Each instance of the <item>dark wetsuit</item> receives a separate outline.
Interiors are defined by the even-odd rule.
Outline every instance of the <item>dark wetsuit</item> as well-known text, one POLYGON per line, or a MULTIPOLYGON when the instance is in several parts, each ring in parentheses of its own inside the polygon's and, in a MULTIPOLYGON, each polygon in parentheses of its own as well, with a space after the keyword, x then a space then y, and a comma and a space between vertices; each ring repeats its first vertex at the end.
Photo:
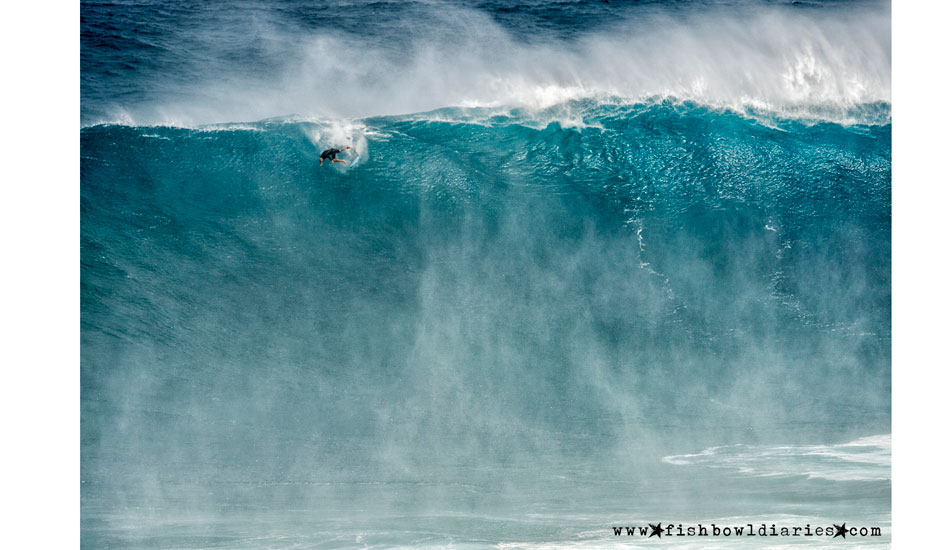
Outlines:
POLYGON ((335 159, 337 154, 341 152, 341 150, 332 148, 327 150, 323 151, 320 158, 321 160, 330 159, 331 161, 335 159))

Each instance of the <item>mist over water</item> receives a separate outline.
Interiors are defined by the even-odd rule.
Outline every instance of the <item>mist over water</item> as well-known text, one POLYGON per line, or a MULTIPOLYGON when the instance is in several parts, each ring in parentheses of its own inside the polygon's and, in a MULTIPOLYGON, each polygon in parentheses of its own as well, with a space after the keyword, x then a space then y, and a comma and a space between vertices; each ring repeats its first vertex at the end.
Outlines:
POLYGON ((815 116, 849 122, 860 115, 860 106, 890 101, 890 20, 888 4, 775 5, 752 2, 695 4, 571 2, 545 9, 546 3, 514 3, 507 10, 478 4, 437 2, 387 2, 313 7, 305 3, 238 3, 239 9, 225 9, 213 3, 193 8, 162 2, 139 9, 90 5, 85 11, 83 42, 83 124, 110 122, 185 125, 258 120, 279 115, 331 118, 411 113, 451 106, 490 106, 543 108, 572 99, 595 98, 637 102, 652 98, 675 98, 723 108, 776 110, 788 116, 815 116), (99 18, 117 12, 137 27, 118 27, 99 18), (123 49, 114 50, 118 36, 123 49))
MULTIPOLYGON (((890 43, 888 6, 874 3, 772 4, 541 2, 266 4, 90 3, 82 3, 81 245, 83 546, 147 548, 368 547, 543 547, 561 544, 600 547, 617 544, 607 527, 651 520, 890 524, 890 43), (320 150, 353 144, 361 164, 318 166, 320 150)), ((889 536, 860 544, 888 546, 889 536)))

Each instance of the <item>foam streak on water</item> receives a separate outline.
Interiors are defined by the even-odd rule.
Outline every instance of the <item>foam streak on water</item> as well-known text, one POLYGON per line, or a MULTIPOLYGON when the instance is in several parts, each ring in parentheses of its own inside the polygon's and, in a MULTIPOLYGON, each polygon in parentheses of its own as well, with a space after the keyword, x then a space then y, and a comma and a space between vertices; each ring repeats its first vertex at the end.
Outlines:
POLYGON ((847 443, 835 445, 774 446, 738 445, 713 447, 696 454, 665 456, 663 461, 675 465, 697 465, 716 468, 734 469, 751 476, 804 476, 832 481, 890 480, 891 443, 889 434, 863 438, 847 443))

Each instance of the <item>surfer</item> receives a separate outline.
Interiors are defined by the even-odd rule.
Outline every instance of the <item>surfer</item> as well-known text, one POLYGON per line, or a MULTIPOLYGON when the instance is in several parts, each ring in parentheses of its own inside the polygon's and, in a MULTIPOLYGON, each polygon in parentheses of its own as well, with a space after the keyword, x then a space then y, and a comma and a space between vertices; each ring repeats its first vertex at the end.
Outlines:
POLYGON ((346 164, 346 160, 342 159, 337 159, 336 156, 339 153, 348 149, 352 149, 352 146, 345 146, 340 149, 331 148, 326 150, 321 153, 320 160, 320 165, 322 166, 325 159, 330 159, 331 163, 340 162, 346 164))

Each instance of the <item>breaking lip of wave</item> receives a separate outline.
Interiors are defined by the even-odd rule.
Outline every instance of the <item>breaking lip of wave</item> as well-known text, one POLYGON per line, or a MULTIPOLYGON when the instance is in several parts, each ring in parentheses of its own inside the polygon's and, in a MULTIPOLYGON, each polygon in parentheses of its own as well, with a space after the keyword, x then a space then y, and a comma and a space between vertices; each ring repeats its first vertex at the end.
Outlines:
POLYGON ((602 128, 604 119, 618 116, 633 117, 656 108, 664 108, 680 114, 719 114, 736 116, 771 127, 780 127, 783 123, 790 122, 810 125, 829 122, 845 126, 875 126, 891 124, 891 104, 886 102, 859 104, 847 107, 831 105, 817 105, 790 107, 779 110, 772 110, 753 106, 717 105, 696 102, 673 97, 654 97, 633 103, 620 97, 600 97, 595 99, 574 99, 548 106, 542 109, 498 107, 470 107, 448 108, 390 118, 427 122, 437 122, 493 126, 515 124, 540 129, 557 122, 562 128, 602 128))
POLYGON ((891 479, 891 436, 887 434, 861 438, 847 443, 830 445, 766 446, 744 444, 710 447, 698 453, 668 456, 663 458, 663 462, 679 466, 700 466, 735 470, 754 477, 791 476, 805 476, 811 479, 820 479, 832 481, 886 481, 891 479))
POLYGON ((604 128, 605 120, 619 116, 634 117, 655 108, 666 108, 681 114, 702 113, 738 116, 751 122, 774 128, 782 128, 787 122, 807 125, 830 123, 846 126, 878 126, 891 124, 891 103, 862 104, 846 108, 831 106, 810 106, 778 112, 753 108, 736 109, 724 106, 714 107, 675 99, 655 97, 641 102, 628 102, 618 96, 594 99, 573 100, 539 109, 499 107, 457 107, 393 116, 357 118, 339 118, 293 115, 271 117, 257 121, 190 124, 183 121, 168 121, 158 124, 141 125, 127 117, 120 120, 101 121, 91 126, 123 126, 149 128, 179 128, 205 132, 260 131, 287 124, 297 124, 324 129, 311 136, 313 143, 319 142, 322 134, 335 143, 352 140, 355 136, 384 136, 389 135, 379 127, 380 123, 405 121, 487 126, 491 127, 517 125, 541 130, 553 123, 564 129, 604 128))
POLYGON ((408 27, 399 48, 387 43, 367 45, 359 37, 337 30, 288 31, 275 22, 231 31, 273 38, 269 43, 294 44, 273 50, 275 74, 266 79, 247 77, 239 64, 217 68, 217 73, 198 76, 171 96, 159 97, 131 105, 111 105, 111 116, 94 123, 115 122, 131 125, 191 125, 264 119, 288 113, 327 118, 354 118, 424 112, 447 107, 521 108, 538 111, 579 99, 640 104, 656 98, 694 103, 720 109, 773 113, 780 117, 865 123, 864 106, 890 103, 890 14, 886 5, 855 11, 818 10, 807 12, 761 7, 734 11, 698 10, 691 14, 652 14, 626 19, 598 32, 571 40, 551 38, 528 43, 518 40, 484 13, 441 5, 433 14, 438 30, 421 25, 408 27))

